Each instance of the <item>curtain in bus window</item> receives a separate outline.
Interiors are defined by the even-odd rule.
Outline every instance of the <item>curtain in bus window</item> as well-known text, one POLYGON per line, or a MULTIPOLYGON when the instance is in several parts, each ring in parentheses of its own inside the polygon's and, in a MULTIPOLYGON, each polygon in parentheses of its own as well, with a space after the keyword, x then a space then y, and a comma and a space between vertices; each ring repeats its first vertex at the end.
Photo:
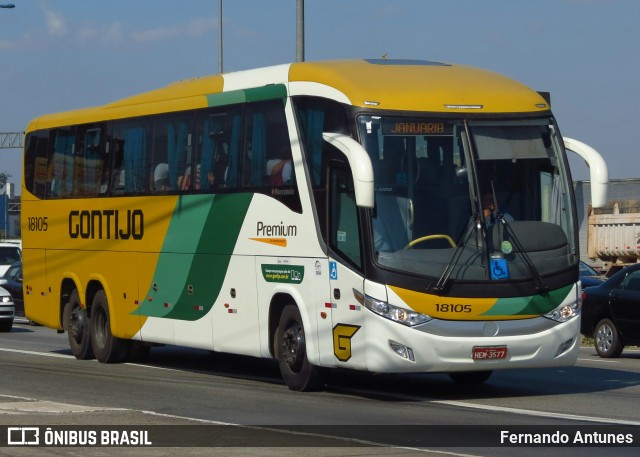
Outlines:
POLYGON ((239 115, 234 115, 232 119, 231 134, 229 148, 229 158, 227 182, 228 187, 232 187, 234 188, 237 186, 238 170, 239 148, 240 132, 240 122, 241 120, 239 115))
POLYGON ((255 113, 253 116, 251 149, 252 163, 251 184, 254 186, 262 186, 263 184, 265 174, 266 154, 266 123, 264 113, 255 113))
POLYGON ((147 163, 147 152, 145 132, 144 127, 135 127, 126 129, 125 133, 124 152, 125 174, 125 192, 141 192, 145 190, 146 171, 147 163))
POLYGON ((50 165, 49 179, 50 183, 50 196, 66 196, 71 194, 73 183, 73 146, 75 143, 75 135, 68 132, 59 132, 56 136, 51 164, 50 165))
POLYGON ((321 168, 322 164, 323 140, 324 119, 325 115, 324 111, 319 109, 310 109, 306 111, 306 133, 308 151, 306 153, 310 155, 312 174, 313 184, 317 186, 321 184, 322 174, 321 168))
POLYGON ((167 125, 167 154, 169 169, 169 189, 174 190, 177 186, 179 176, 184 174, 186 167, 186 159, 188 148, 187 142, 188 132, 188 127, 186 122, 177 122, 177 127, 173 124, 167 125))

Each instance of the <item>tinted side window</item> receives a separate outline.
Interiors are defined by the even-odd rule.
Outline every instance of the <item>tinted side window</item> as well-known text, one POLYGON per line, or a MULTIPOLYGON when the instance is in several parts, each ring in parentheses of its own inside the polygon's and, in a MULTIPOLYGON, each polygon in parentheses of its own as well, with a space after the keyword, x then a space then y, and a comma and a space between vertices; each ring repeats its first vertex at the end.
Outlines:
POLYGON ((323 171, 327 158, 327 145, 322 136, 322 132, 341 133, 349 136, 349 125, 346 111, 344 106, 336 102, 316 97, 296 97, 295 104, 298 125, 306 161, 311 174, 313 187, 322 186, 325 175, 323 171))
POLYGON ((178 114, 159 116, 154 119, 152 152, 150 174, 150 192, 158 192, 175 191, 179 189, 191 161, 192 151, 193 128, 192 114, 178 114))
POLYGON ((353 180, 350 171, 347 167, 337 167, 330 170, 330 218, 329 237, 331 246, 340 252, 354 264, 359 267, 361 266, 360 233, 358 218, 358 211, 355 200, 355 194, 353 180))
POLYGON ((73 195, 80 197, 93 197, 99 194, 105 194, 108 186, 108 174, 109 164, 107 151, 104 139, 105 134, 103 126, 98 124, 84 125, 77 127, 76 142, 73 157, 73 195))
POLYGON ((43 131, 36 131, 29 134, 26 139, 24 166, 24 179, 27 190, 38 197, 43 199, 46 195, 46 190, 48 174, 49 130, 43 131))
POLYGON ((240 182, 242 186, 248 190, 269 195, 277 199, 294 211, 301 212, 301 205, 297 185, 288 129, 282 99, 273 101, 250 104, 246 105, 244 116, 244 145, 241 163, 240 182))
POLYGON ((628 274, 623 281, 621 285, 622 289, 640 292, 640 270, 638 270, 628 274))
POLYGON ((289 166, 285 172, 284 163, 293 161, 283 104, 282 100, 269 102, 247 105, 245 116, 246 127, 245 136, 244 167, 242 171, 242 182, 247 187, 264 187, 279 186, 292 183, 295 179, 293 172, 293 167, 289 166), (282 162, 282 166, 275 166, 282 162))
POLYGON ((56 129, 51 137, 52 146, 48 164, 47 195, 51 197, 68 197, 72 195, 73 191, 74 169, 74 155, 76 135, 75 127, 56 129))
POLYGON ((193 162, 188 165, 183 184, 183 189, 189 189, 199 192, 218 192, 234 190, 237 188, 241 140, 241 107, 230 107, 218 108, 199 111, 196 120, 196 148, 193 162))
POLYGON ((150 121, 147 117, 114 123, 112 127, 111 144, 110 149, 113 155, 113 168, 111 176, 112 193, 117 194, 142 194, 147 193, 150 187, 151 175, 151 168, 149 151, 150 121))

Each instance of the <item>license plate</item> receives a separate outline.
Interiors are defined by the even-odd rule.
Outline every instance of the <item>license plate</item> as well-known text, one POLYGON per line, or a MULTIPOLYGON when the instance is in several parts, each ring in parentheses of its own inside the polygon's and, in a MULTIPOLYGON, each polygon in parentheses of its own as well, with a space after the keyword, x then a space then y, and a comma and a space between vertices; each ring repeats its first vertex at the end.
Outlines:
POLYGON ((472 360, 490 360, 503 359, 507 358, 508 350, 506 346, 495 346, 481 347, 475 346, 472 351, 472 360))

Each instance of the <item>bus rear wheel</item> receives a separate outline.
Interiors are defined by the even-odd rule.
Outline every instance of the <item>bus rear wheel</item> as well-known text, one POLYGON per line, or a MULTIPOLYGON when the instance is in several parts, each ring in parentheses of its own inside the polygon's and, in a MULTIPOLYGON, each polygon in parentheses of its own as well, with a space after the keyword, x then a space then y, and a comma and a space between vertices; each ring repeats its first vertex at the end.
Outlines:
POLYGON ((287 305, 282 312, 276 333, 275 350, 282 376, 289 389, 295 391, 311 391, 321 389, 324 384, 320 369, 309 362, 306 353, 306 342, 304 329, 299 310, 295 305, 287 305))
POLYGON ((72 352, 75 357, 80 360, 87 360, 95 358, 92 348, 90 334, 90 325, 86 310, 81 307, 78 291, 74 289, 69 297, 69 301, 65 305, 63 313, 63 328, 67 331, 69 344, 72 352))
POLYGON ((110 318, 106 296, 104 291, 100 290, 95 295, 92 303, 91 314, 91 342, 95 356, 99 362, 106 363, 117 363, 125 361, 128 351, 129 341, 118 338, 112 335, 110 323, 110 318))

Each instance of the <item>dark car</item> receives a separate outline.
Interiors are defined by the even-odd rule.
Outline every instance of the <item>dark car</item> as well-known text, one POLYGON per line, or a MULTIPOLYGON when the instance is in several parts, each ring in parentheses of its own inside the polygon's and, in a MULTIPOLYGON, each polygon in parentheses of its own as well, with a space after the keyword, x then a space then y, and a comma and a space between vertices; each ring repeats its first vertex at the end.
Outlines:
POLYGON ((585 336, 593 338, 596 351, 600 356, 605 358, 618 357, 626 345, 640 345, 640 263, 628 267, 620 271, 600 285, 586 288, 582 293, 581 333, 585 336))
POLYGON ((580 261, 579 278, 583 289, 585 288, 602 284, 607 278, 599 273, 593 268, 587 264, 583 261, 580 261))
POLYGON ((23 292, 22 261, 18 261, 11 264, 2 277, 0 277, 0 285, 11 294, 15 307, 15 314, 18 316, 25 316, 23 292))

